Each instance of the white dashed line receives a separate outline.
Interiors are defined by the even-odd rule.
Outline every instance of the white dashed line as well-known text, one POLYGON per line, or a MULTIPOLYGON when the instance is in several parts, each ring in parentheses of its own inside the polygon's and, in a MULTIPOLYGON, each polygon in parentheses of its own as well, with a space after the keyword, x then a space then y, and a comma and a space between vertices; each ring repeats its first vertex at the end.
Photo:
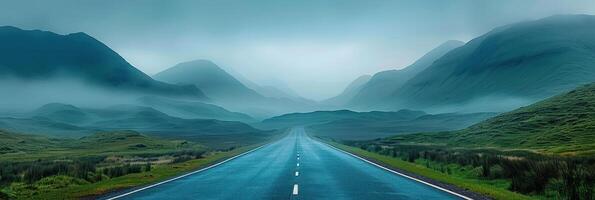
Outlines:
POLYGON ((297 170, 295 173, 296 178, 298 175, 299 177, 299 172, 297 170))
POLYGON ((296 184, 294 184, 293 191, 292 195, 293 194, 294 195, 298 195, 298 185, 296 184))
POLYGON ((297 163, 296 166, 299 167, 300 165, 301 164, 297 163))

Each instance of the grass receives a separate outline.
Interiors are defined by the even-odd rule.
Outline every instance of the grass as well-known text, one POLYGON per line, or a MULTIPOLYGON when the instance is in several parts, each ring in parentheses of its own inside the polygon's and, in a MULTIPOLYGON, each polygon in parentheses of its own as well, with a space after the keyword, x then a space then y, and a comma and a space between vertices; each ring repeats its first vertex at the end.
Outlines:
POLYGON ((457 173, 447 174, 441 172, 427 167, 419 163, 416 164, 407 162, 400 159, 363 150, 358 148, 345 145, 334 142, 327 142, 336 147, 354 154, 383 165, 399 169, 445 183, 451 184, 474 192, 486 195, 495 199, 507 199, 522 200, 539 199, 537 198, 528 196, 509 191, 505 188, 509 185, 502 181, 482 180, 467 178, 466 174, 457 173))
POLYGON ((97 171, 91 175, 104 177, 96 181, 89 181, 69 175, 58 175, 48 176, 29 184, 19 180, 0 186, 0 199, 3 199, 3 193, 15 199, 76 199, 92 197, 119 190, 154 183, 206 167, 215 163, 250 150, 267 142, 283 136, 283 134, 273 135, 263 140, 224 150, 215 150, 194 142, 179 140, 170 140, 145 136, 134 131, 122 131, 99 133, 79 139, 52 139, 40 136, 16 134, 0 130, 0 149, 6 150, 0 153, 0 162, 15 163, 34 163, 40 160, 54 162, 62 162, 71 163, 81 159, 92 157, 98 157, 102 159, 97 165, 97 171), (103 168, 113 167, 136 162, 144 163, 152 162, 151 170, 138 173, 131 173, 121 176, 111 178, 99 172, 103 168), (177 163, 172 163, 173 158, 177 158, 176 153, 188 151, 206 152, 201 157, 177 163))
POLYGON ((48 160, 57 159, 68 159, 91 156, 107 156, 116 154, 120 156, 132 156, 142 154, 162 154, 176 151, 192 149, 193 150, 205 150, 208 148, 198 143, 181 140, 167 140, 149 137, 133 131, 125 131, 103 132, 99 133, 79 139, 61 139, 47 138, 42 136, 30 135, 16 134, 0 130, 0 150, 0 160, 13 162, 22 161, 28 161, 40 159, 48 160))
POLYGON ((554 154, 572 156, 595 156, 595 84, 590 84, 579 88, 568 93, 553 97, 529 106, 505 113, 460 131, 427 133, 395 136, 389 139, 396 143, 441 144, 454 147, 474 147, 483 148, 487 147, 506 150, 523 149, 548 154, 554 154))
MULTIPOLYGON (((257 146, 249 146, 240 148, 226 152, 217 152, 204 158, 192 160, 180 163, 172 164, 156 165, 151 171, 126 175, 108 180, 90 184, 75 185, 68 187, 58 189, 42 190, 37 191, 38 194, 42 194, 43 198, 52 199, 78 199, 84 197, 90 197, 104 194, 118 190, 137 186, 146 185, 169 179, 175 176, 180 175, 203 168, 215 163, 242 153, 247 151, 257 146)), ((33 195, 32 198, 40 197, 33 195)))
POLYGON ((85 197, 91 197, 100 195, 114 191, 153 183, 165 180, 169 178, 203 168, 215 163, 242 153, 247 151, 256 147, 256 145, 252 145, 225 152, 214 152, 204 158, 199 159, 195 159, 180 163, 155 165, 151 171, 131 174, 94 183, 89 183, 83 180, 70 177, 64 178, 66 176, 56 176, 45 178, 32 185, 28 185, 23 183, 14 183, 3 192, 10 194, 18 193, 16 199, 77 199, 85 197), (55 182, 50 180, 60 179, 55 182), (64 187, 58 187, 58 185, 64 185, 64 187))

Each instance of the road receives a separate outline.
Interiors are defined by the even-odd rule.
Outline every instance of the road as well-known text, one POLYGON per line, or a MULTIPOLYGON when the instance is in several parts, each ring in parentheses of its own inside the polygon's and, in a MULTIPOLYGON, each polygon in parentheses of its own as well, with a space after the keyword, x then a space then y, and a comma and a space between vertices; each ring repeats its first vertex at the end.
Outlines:
POLYGON ((328 146, 307 136, 303 128, 293 128, 288 136, 252 152, 207 170, 149 188, 118 198, 119 199, 268 199, 414 199, 459 199, 459 197, 390 172, 365 162, 328 146))

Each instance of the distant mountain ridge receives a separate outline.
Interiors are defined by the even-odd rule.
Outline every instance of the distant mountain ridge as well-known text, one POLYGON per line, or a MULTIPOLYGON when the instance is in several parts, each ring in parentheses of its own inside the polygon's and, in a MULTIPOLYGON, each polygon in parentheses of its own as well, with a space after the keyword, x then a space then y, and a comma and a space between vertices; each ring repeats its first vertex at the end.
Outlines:
POLYGON ((9 26, 0 26, 0 77, 27 80, 49 80, 56 77, 71 77, 95 85, 121 91, 166 95, 191 97, 199 99, 206 99, 203 93, 194 86, 178 86, 156 81, 131 65, 115 52, 105 45, 92 37, 82 32, 65 35, 56 34, 48 31, 30 30, 24 30, 9 26))
POLYGON ((17 117, 0 117, 0 129, 41 135, 76 138, 100 131, 115 130, 133 130, 149 134, 154 134, 162 136, 185 136, 192 137, 200 135, 215 135, 260 133, 261 131, 241 122, 224 121, 212 119, 186 119, 170 116, 151 107, 132 105, 115 105, 104 108, 80 108, 72 105, 57 103, 49 103, 23 116, 17 117))
POLYGON ((407 81, 403 87, 389 96, 388 100, 383 104, 394 109, 405 107, 413 109, 454 107, 455 110, 460 110, 469 105, 477 104, 476 108, 482 107, 489 108, 491 104, 498 104, 501 100, 514 99, 524 99, 523 103, 511 105, 508 109, 513 108, 570 90, 580 85, 595 81, 595 26, 595 16, 587 15, 559 15, 500 27, 472 40, 463 46, 455 49, 443 56, 426 69, 407 81))
POLYGON ((255 120, 248 115, 242 113, 232 112, 222 107, 197 101, 186 101, 166 98, 158 97, 142 97, 137 100, 143 105, 151 107, 172 116, 188 119, 214 119, 226 121, 232 121, 251 122, 255 120))
POLYGON ((362 75, 357 78, 353 81, 338 95, 334 97, 322 101, 323 104, 339 106, 343 106, 348 103, 347 102, 351 101, 354 96, 356 96, 372 77, 373 76, 367 75, 362 75))
POLYGON ((219 101, 234 101, 239 99, 237 98, 248 99, 254 99, 265 98, 251 89, 250 89, 211 61, 205 60, 192 60, 194 61, 183 62, 156 74, 153 77, 157 80, 175 84, 194 85, 202 90, 209 97, 219 101))
POLYGON ((420 72, 424 70, 432 64, 432 63, 451 50, 464 45, 462 41, 451 40, 446 42, 445 42, 430 51, 410 65, 402 69, 396 70, 389 70, 376 73, 366 82, 359 89, 345 104, 349 107, 364 109, 376 108, 378 104, 386 102, 388 97, 399 89, 410 79, 420 72))
POLYGON ((294 112, 302 110, 312 110, 315 103, 307 100, 295 100, 295 98, 280 98, 266 97, 252 89, 248 88, 244 84, 211 61, 205 60, 193 60, 195 61, 183 62, 154 75, 154 78, 172 84, 191 84, 203 90, 208 97, 212 99, 215 104, 220 105, 230 110, 246 113, 257 118, 264 118, 288 112, 294 112))
POLYGON ((406 110, 401 110, 394 112, 373 111, 369 112, 356 112, 348 110, 336 110, 334 111, 318 111, 306 113, 292 113, 274 117, 264 120, 259 124, 253 124, 257 127, 264 128, 274 128, 278 129, 299 126, 303 126, 310 130, 308 131, 317 136, 328 137, 341 140, 366 140, 379 138, 402 134, 430 131, 442 131, 462 129, 496 115, 496 113, 456 113, 428 114, 422 111, 406 110))

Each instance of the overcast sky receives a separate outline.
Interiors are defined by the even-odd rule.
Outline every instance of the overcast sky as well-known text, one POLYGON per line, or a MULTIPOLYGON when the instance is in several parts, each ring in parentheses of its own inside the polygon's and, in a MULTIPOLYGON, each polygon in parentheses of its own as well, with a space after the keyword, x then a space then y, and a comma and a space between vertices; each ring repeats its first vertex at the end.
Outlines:
POLYGON ((323 99, 337 94, 351 81, 360 75, 369 74, 388 69, 402 68, 444 41, 453 39, 467 41, 501 25, 526 20, 536 19, 556 14, 595 14, 595 1, 529 0, 499 0, 495 1, 467 0, 448 1, 434 0, 390 1, 372 0, 350 1, 346 0, 326 1, 322 0, 304 1, 283 0, 257 1, 240 0, 234 1, 213 0, 165 1, 133 0, 120 1, 92 0, 52 1, 0 1, 0 25, 11 25, 26 29, 37 29, 48 30, 63 34, 75 32, 85 32, 105 43, 116 51, 136 67, 150 75, 184 61, 199 59, 208 59, 261 85, 275 85, 286 84, 303 96, 314 99, 323 99))

